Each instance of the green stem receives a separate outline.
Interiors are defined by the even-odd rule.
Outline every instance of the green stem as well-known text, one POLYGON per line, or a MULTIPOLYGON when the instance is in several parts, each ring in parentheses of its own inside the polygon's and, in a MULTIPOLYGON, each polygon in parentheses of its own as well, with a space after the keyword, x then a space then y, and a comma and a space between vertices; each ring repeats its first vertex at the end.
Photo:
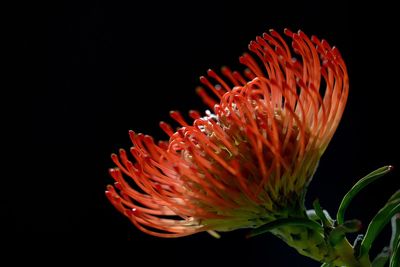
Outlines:
POLYGON ((322 232, 311 228, 302 226, 282 226, 270 231, 272 233, 280 238, 290 246, 297 250, 300 254, 308 257, 320 262, 330 264, 327 266, 366 267, 371 267, 371 264, 368 258, 357 259, 355 256, 354 249, 345 237, 341 240, 333 245, 328 240, 322 232))

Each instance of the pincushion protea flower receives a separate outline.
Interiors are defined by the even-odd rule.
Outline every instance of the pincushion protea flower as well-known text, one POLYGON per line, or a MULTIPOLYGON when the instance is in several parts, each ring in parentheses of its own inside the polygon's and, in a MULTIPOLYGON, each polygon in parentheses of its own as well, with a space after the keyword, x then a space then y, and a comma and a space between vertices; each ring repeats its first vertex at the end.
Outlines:
POLYGON ((113 205, 133 222, 136 227, 148 234, 161 237, 178 237, 206 231, 216 235, 215 231, 228 231, 240 228, 255 228, 280 218, 300 218, 305 216, 304 197, 308 185, 318 164, 340 121, 348 95, 348 78, 345 64, 338 50, 314 36, 310 38, 302 32, 294 33, 288 30, 283 31, 292 40, 290 48, 282 36, 273 30, 250 42, 249 49, 255 56, 244 54, 239 60, 248 68, 242 73, 223 68, 220 75, 209 69, 207 77, 200 77, 202 83, 214 97, 203 88, 198 88, 197 93, 211 109, 203 116, 194 111, 189 112, 194 123, 187 123, 178 111, 171 112, 170 116, 181 125, 176 132, 165 121, 159 124, 169 137, 169 141, 156 143, 149 135, 129 133, 133 146, 130 150, 130 155, 122 148, 118 155, 113 154, 112 159, 117 166, 109 170, 115 181, 115 186, 108 185, 106 194, 113 205))

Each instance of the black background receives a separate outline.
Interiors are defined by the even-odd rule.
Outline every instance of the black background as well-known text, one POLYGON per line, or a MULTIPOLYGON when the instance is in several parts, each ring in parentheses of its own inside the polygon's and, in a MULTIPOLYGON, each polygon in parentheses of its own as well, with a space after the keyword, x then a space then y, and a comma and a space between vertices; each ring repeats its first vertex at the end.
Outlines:
MULTIPOLYGON (((309 191, 308 205, 318 196, 322 205, 334 214, 342 196, 359 178, 378 167, 389 164, 400 167, 398 153, 398 67, 399 57, 396 48, 393 8, 384 4, 355 6, 334 1, 297 1, 293 3, 282 1, 245 1, 238 3, 216 1, 146 2, 89 1, 76 3, 69 1, 59 1, 51 4, 32 7, 18 23, 22 28, 21 57, 19 66, 23 119, 15 124, 23 129, 19 143, 22 147, 14 161, 17 166, 7 180, 11 184, 5 188, 10 195, 5 198, 4 220, 11 223, 5 228, 12 238, 10 247, 25 251, 35 251, 34 257, 29 259, 45 263, 51 255, 57 255, 64 261, 107 259, 139 266, 143 263, 171 266, 186 266, 193 263, 208 266, 319 266, 319 264, 298 255, 275 237, 267 235, 248 240, 244 238, 245 230, 223 234, 219 241, 204 233, 179 239, 160 239, 142 234, 109 204, 104 195, 105 186, 112 181, 106 170, 113 165, 109 156, 120 147, 130 147, 128 129, 153 135, 157 140, 166 138, 158 127, 159 120, 171 121, 167 112, 177 109, 184 113, 190 109, 205 110, 194 89, 199 83, 197 78, 211 68, 217 69, 224 64, 239 69, 238 57, 247 50, 248 42, 271 27, 281 32, 286 26, 294 31, 301 29, 310 35, 314 34, 339 48, 348 66, 351 88, 348 104, 337 132, 321 161, 320 166, 309 191)), ((399 171, 395 171, 363 192, 354 201, 348 212, 348 217, 361 219, 365 224, 399 186, 399 171)), ((382 246, 390 236, 388 227, 377 245, 382 246)))

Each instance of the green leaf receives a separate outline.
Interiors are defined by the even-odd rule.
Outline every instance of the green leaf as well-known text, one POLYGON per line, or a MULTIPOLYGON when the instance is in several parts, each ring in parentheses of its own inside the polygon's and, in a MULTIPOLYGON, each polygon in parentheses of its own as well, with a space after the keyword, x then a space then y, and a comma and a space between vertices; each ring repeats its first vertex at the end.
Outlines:
POLYGON ((388 261, 390 257, 390 249, 389 251, 388 247, 385 247, 382 252, 378 254, 375 258, 372 263, 372 267, 384 267, 385 265, 388 261))
POLYGON ((344 197, 339 207, 337 214, 337 220, 338 224, 342 224, 344 221, 344 215, 347 208, 354 197, 365 187, 393 169, 393 167, 391 166, 384 166, 370 173, 366 176, 359 180, 348 192, 344 197))
POLYGON ((390 243, 390 249, 391 247, 392 251, 396 244, 400 242, 400 213, 399 213, 394 216, 393 216, 391 220, 392 232, 390 243))
POLYGON ((399 241, 394 249, 393 248, 392 255, 390 261, 390 267, 396 267, 400 266, 400 243, 399 241))
POLYGON ((389 199, 388 202, 397 201, 400 199, 400 190, 396 191, 389 199))
POLYGON ((331 218, 327 216, 327 215, 321 207, 318 199, 317 199, 313 202, 313 206, 316 214, 321 221, 324 228, 330 228, 333 226, 333 222, 331 218))
POLYGON ((279 227, 286 226, 303 226, 312 229, 316 230, 322 233, 323 231, 321 225, 314 221, 308 219, 300 218, 284 218, 282 219, 278 219, 274 221, 265 224, 251 231, 246 237, 249 238, 268 232, 279 227))
POLYGON ((395 267, 400 266, 400 238, 400 213, 397 213, 396 215, 392 217, 391 221, 392 227, 392 234, 390 244, 390 250, 391 248, 392 254, 390 260, 390 267, 395 267))
POLYGON ((396 213, 400 212, 400 190, 394 194, 392 196, 384 207, 380 210, 378 212, 371 221, 368 227, 360 248, 360 258, 368 254, 373 242, 385 226, 391 219, 396 213))

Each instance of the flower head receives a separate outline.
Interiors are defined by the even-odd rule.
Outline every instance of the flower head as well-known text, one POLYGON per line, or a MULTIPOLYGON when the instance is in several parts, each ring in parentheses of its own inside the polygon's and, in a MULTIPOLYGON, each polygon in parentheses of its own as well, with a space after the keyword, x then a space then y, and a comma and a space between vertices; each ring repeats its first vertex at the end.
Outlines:
POLYGON ((303 200, 307 185, 311 179, 320 158, 334 134, 342 115, 348 95, 348 78, 345 64, 337 48, 332 48, 325 40, 321 41, 314 37, 308 38, 303 32, 293 33, 287 29, 283 32, 293 41, 290 48, 283 37, 272 29, 250 43, 249 49, 255 56, 244 54, 239 60, 248 68, 242 73, 223 68, 220 75, 211 70, 200 79, 205 88, 198 88, 197 92, 212 111, 207 111, 204 116, 194 111, 189 112, 194 123, 188 124, 180 113, 175 111, 169 115, 181 125, 176 132, 165 122, 160 123, 161 128, 169 135, 169 141, 156 143, 150 136, 129 132, 133 144, 129 157, 127 152, 121 148, 118 156, 113 153, 112 158, 117 167, 110 170, 111 175, 115 180, 115 186, 108 186, 106 194, 114 206, 132 221, 135 226, 146 233, 162 237, 179 237, 203 231, 226 231, 247 227, 257 227, 278 218, 293 216, 304 212, 303 200), (212 98, 208 92, 215 94, 212 98))

